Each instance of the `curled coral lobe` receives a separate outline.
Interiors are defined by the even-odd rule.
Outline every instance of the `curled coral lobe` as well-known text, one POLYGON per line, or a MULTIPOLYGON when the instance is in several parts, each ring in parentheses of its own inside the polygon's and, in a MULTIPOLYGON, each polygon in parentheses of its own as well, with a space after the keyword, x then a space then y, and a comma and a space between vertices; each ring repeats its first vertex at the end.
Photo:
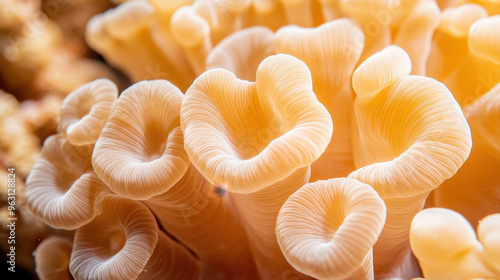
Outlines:
POLYGON ((391 44, 391 38, 392 34, 391 27, 400 25, 405 20, 415 4, 417 0, 394 1, 388 0, 340 0, 338 3, 341 13, 345 16, 355 19, 365 34, 365 46, 360 62, 364 61, 373 54, 380 51, 391 44))
POLYGON ((189 159, 183 147, 183 138, 180 126, 179 111, 183 96, 179 89, 169 82, 162 80, 155 80, 136 83, 123 92, 116 103, 115 108, 104 128, 95 146, 92 158, 92 163, 97 174, 117 194, 135 199, 147 199, 165 192, 181 178, 189 165, 189 159))
POLYGON ((111 81, 107 79, 99 79, 81 86, 69 94, 64 100, 61 106, 60 115, 59 131, 68 138, 68 141, 73 145, 85 145, 94 144, 97 140, 113 108, 118 95, 118 90, 115 84, 111 81))
POLYGON ((269 57, 260 64, 255 83, 239 80, 231 73, 222 69, 209 70, 198 78, 186 94, 181 109, 181 124, 185 137, 185 147, 194 166, 214 185, 223 185, 232 195, 252 244, 252 250, 262 279, 272 279, 284 273, 296 274, 280 252, 274 232, 275 220, 281 206, 289 195, 307 182, 309 175, 309 166, 325 149, 330 139, 332 131, 331 119, 325 107, 319 103, 312 91, 310 74, 305 64, 292 56, 282 54, 269 57))
POLYGON ((317 100, 313 93, 309 71, 304 63, 289 55, 275 55, 264 60, 258 68, 256 83, 239 80, 231 73, 222 69, 209 70, 198 78, 187 92, 182 104, 181 115, 181 124, 185 138, 185 148, 196 168, 214 185, 225 184, 230 192, 247 193, 259 190, 286 177, 299 168, 307 166, 325 150, 333 130, 330 116, 325 108, 317 100))
POLYGON ((61 229, 75 229, 89 222, 98 214, 100 201, 103 197, 111 192, 94 172, 90 161, 92 153, 92 146, 73 146, 59 134, 48 138, 45 142, 40 157, 33 167, 26 181, 26 198, 28 207, 35 216, 50 226, 61 229))
POLYGON ((36 266, 36 273, 41 280, 49 280, 54 279, 65 280, 69 280, 73 279, 69 271, 69 265, 72 248, 72 242, 62 237, 52 236, 42 241, 38 246, 34 254, 36 266))
POLYGON ((192 6, 184 6, 175 11, 171 18, 170 25, 170 31, 173 37, 183 48, 186 55, 195 74, 198 75, 202 73, 204 69, 204 64, 206 57, 212 48, 212 43, 210 35, 211 31, 209 23, 200 15, 196 11, 192 6))
POLYGON ((289 26, 279 29, 275 36, 275 47, 277 52, 290 54, 300 59, 306 63, 311 71, 314 91, 319 100, 329 111, 335 128, 329 146, 319 159, 312 166, 311 181, 340 177, 344 177, 354 170, 352 159, 350 132, 353 103, 353 94, 351 84, 351 76, 363 50, 364 38, 362 31, 351 20, 341 19, 326 23, 316 28, 302 28, 295 26, 289 26))
POLYGON ((386 209, 383 201, 370 186, 353 179, 339 178, 307 184, 289 197, 281 209, 277 218, 276 231, 278 241, 285 256, 290 264, 299 271, 319 279, 373 279, 372 248, 377 240, 385 222, 386 209))
POLYGON ((479 241, 482 243, 484 249, 485 255, 485 262, 493 267, 497 274, 500 275, 500 213, 495 213, 497 214, 492 214, 485 217, 480 221, 477 231, 479 241))
POLYGON ((355 112, 357 129, 353 131, 356 136, 354 140, 356 148, 354 155, 355 164, 358 169, 349 176, 366 180, 371 181, 372 185, 383 198, 394 198, 416 195, 434 189, 443 181, 453 176, 458 169, 468 157, 472 143, 469 128, 461 110, 451 94, 444 85, 432 79, 419 76, 406 76, 410 71, 411 64, 408 57, 397 47, 389 47, 382 52, 373 56, 359 67, 353 75, 353 86, 358 96, 355 105, 355 112), (373 72, 380 75, 373 76, 373 72), (377 174, 384 176, 373 176, 377 174))
POLYGON ((303 27, 311 27, 314 25, 314 21, 312 7, 312 2, 314 1, 308 0, 279 0, 283 7, 286 17, 287 23, 290 25, 295 25, 303 27))
POLYGON ((285 13, 281 1, 277 0, 253 0, 252 7, 258 24, 269 28, 274 31, 278 30, 282 26, 283 22, 286 22, 285 13))
POLYGON ((454 175, 468 157, 472 145, 470 130, 461 110, 449 90, 442 84, 432 79, 419 76, 407 76, 411 70, 410 59, 403 50, 394 45, 371 57, 360 65, 353 75, 353 86, 358 96, 355 105, 354 113, 356 121, 353 136, 354 163, 357 170, 348 175, 372 186, 385 201, 388 211, 386 225, 374 250, 375 272, 380 274, 404 267, 404 255, 409 254, 408 231, 412 217, 421 210, 429 192, 454 175))
MULTIPOLYGON (((488 263, 488 258, 485 253, 486 245, 482 244, 478 241, 474 230, 464 217, 457 213, 451 210, 443 208, 430 208, 422 211, 415 216, 411 224, 410 235, 410 242, 412 249, 422 268, 425 279, 496 279, 500 276, 499 271, 495 271, 488 263)), ((489 221, 486 221, 488 227, 489 221)))
POLYGON ((498 50, 500 49, 500 15, 479 19, 472 24, 469 30, 468 43, 469 53, 463 63, 458 67, 447 77, 443 81, 454 95, 457 100, 462 106, 466 106, 493 88, 496 84, 500 82, 500 55, 498 50))
POLYGON ((444 208, 429 208, 422 211, 415 216, 411 225, 410 240, 414 254, 423 262, 425 257, 430 261, 436 261, 449 258, 460 257, 460 253, 465 252, 474 246, 476 237, 474 230, 466 220, 461 216, 455 212, 444 208), (447 239, 441 239, 446 235, 447 239))
POLYGON ((474 102, 464 108, 464 113, 471 128, 472 134, 473 144, 470 156, 464 164, 452 178, 446 181, 432 193, 432 202, 434 206, 448 208, 456 211, 461 214, 476 228, 479 220, 487 215, 499 212, 498 205, 500 205, 500 179, 498 175, 498 170, 500 167, 500 145, 498 139, 500 139, 500 83, 487 93, 479 98, 474 102))
POLYGON ((178 244, 169 239, 165 234, 159 231, 154 217, 148 209, 140 202, 114 196, 103 199, 102 204, 103 211, 90 223, 78 229, 75 234, 73 250, 71 255, 70 270, 76 279, 155 279, 160 276, 170 279, 195 279, 199 271, 198 264, 190 254, 178 244))
POLYGON ((180 180, 165 193, 148 199, 145 203, 157 217, 160 225, 180 242, 191 249, 197 256, 201 266, 202 279, 232 279, 236 278, 247 279, 256 279, 255 266, 247 240, 247 236, 238 218, 229 195, 225 194, 217 195, 218 188, 224 188, 224 186, 213 186, 191 165, 180 180))
POLYGON ((274 53, 274 49, 273 42, 274 34, 270 29, 258 26, 241 30, 223 39, 217 46, 212 49, 205 62, 205 69, 210 70, 208 69, 222 68, 234 73, 236 77, 243 80, 252 81, 256 81, 256 71, 261 62, 266 58, 274 53))
POLYGON ((177 65, 165 55, 163 51, 154 40, 154 35, 152 31, 155 21, 155 11, 153 6, 146 1, 128 1, 102 14, 97 15, 90 19, 87 25, 85 37, 89 45, 103 55, 109 62, 122 70, 135 82, 147 79, 169 79, 178 86, 183 89, 187 88, 192 78, 190 66, 182 65, 177 65))

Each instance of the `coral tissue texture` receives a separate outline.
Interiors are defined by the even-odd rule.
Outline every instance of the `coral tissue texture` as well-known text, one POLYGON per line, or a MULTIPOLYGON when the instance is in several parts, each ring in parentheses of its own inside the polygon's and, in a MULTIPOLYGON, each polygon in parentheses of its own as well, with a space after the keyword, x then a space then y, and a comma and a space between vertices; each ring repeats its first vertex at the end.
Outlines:
MULTIPOLYGON (((0 3, 0 165, 5 176, 9 166, 17 169, 18 242, 34 248, 18 248, 19 266, 36 273, 40 279, 210 279, 272 279, 500 279, 500 2, 492 0, 340 0, 160 0, 104 1, 10 0, 0 3)), ((8 224, 8 185, 1 185, 0 222, 8 224)))
POLYGON ((386 214, 386 209, 382 199, 370 186, 353 179, 339 178, 325 181, 318 181, 306 185, 287 199, 280 211, 277 221, 276 231, 279 244, 286 258, 296 269, 319 279, 372 279, 374 275, 372 249, 384 225, 386 214))
POLYGON ((255 83, 239 80, 230 72, 220 69, 210 70, 198 77, 187 92, 181 108, 181 124, 185 138, 185 147, 194 165, 211 182, 235 194, 233 198, 241 217, 241 221, 247 232, 259 273, 264 278, 272 278, 284 271, 293 271, 284 258, 278 246, 274 232, 276 217, 281 206, 290 194, 305 184, 308 180, 310 164, 319 157, 326 147, 330 139, 332 131, 332 122, 326 109, 317 99, 312 90, 311 76, 307 67, 303 62, 289 55, 279 54, 265 59, 258 67, 255 83))

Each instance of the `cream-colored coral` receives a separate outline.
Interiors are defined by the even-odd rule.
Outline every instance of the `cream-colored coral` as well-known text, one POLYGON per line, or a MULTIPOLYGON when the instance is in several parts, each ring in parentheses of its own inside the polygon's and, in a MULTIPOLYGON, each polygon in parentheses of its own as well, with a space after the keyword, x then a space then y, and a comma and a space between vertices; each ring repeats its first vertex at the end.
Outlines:
MULTIPOLYGON (((75 259, 73 273, 78 278, 94 278, 85 268, 92 266, 111 277, 154 278, 161 276, 242 279, 309 278, 300 272, 322 278, 341 277, 386 279, 418 277, 433 264, 423 261, 419 267, 408 246, 411 219, 421 210, 430 191, 438 188, 427 205, 445 201, 477 220, 480 213, 493 213, 498 205, 496 191, 463 193, 467 198, 485 201, 479 209, 455 195, 441 195, 438 186, 446 180, 452 186, 495 189, 495 160, 498 141, 494 105, 490 91, 498 82, 498 0, 240 0, 171 0, 127 1, 89 21, 86 31, 88 41, 108 62, 122 70, 133 82, 167 78, 170 90, 162 91, 154 98, 138 88, 142 81, 123 92, 101 135, 93 134, 89 145, 99 136, 94 152, 94 167, 82 158, 84 169, 45 151, 41 161, 60 170, 75 169, 60 185, 37 165, 28 185, 30 208, 54 227, 58 219, 45 199, 50 196, 63 203, 65 196, 80 206, 82 213, 69 208, 63 213, 85 214, 77 225, 79 236, 73 246, 81 251, 88 244, 99 244, 75 259), (279 209, 294 192, 314 180, 347 176, 366 183, 382 198, 387 209, 385 226, 371 254, 363 255, 374 244, 373 235, 359 239, 364 249, 333 272, 323 268, 340 262, 288 259, 298 247, 314 251, 310 244, 280 248, 275 231, 279 209), (103 229, 101 217, 113 217, 121 202, 102 208, 105 200, 117 199, 142 208, 149 221, 150 234, 168 242, 153 249, 150 236, 142 235, 136 245, 149 251, 133 252, 113 274, 95 261, 109 236, 105 229, 98 239, 92 233, 103 229), (169 255, 194 274, 190 276, 155 261, 142 270, 128 270, 140 260, 143 267, 158 248, 173 248, 169 255), (105 182, 96 179, 92 188, 81 182, 95 177, 94 169, 105 182), (53 186, 72 186, 68 192, 53 192, 53 186), (73 196, 83 185, 91 196, 73 196), (466 181, 457 171, 465 161, 462 174, 474 173, 466 181), (470 123, 475 150, 466 161, 471 146, 470 123), (94 187, 103 184, 112 188, 103 193, 94 187), (44 207, 53 219, 42 216, 44 207), (359 274, 351 274, 355 263, 359 274), (456 99, 465 110, 466 120, 456 99)), ((39 1, 5 1, 0 4, 0 65, 0 84, 19 99, 63 96, 98 76, 112 79, 122 90, 125 86, 101 61, 81 59, 92 55, 67 32, 82 18, 65 14, 81 1, 88 3, 81 13, 110 4, 106 1, 80 0, 62 7, 60 15, 28 20, 40 11, 39 1), (36 24, 40 30, 25 29, 36 24), (69 17, 73 22, 61 26, 69 17)), ((15 115, 24 120, 6 129, 34 135, 38 144, 56 129, 57 99, 51 98, 23 104, 15 115)), ((496 221, 487 219, 478 230, 481 240, 493 249, 483 250, 486 270, 496 271, 496 221)), ((60 133, 56 146, 50 137, 45 149, 72 154, 66 138, 71 133, 60 133)), ((89 131, 100 132, 102 125, 88 124, 89 131)), ((124 238, 118 233, 111 243, 120 245, 124 238)), ((43 11, 50 14, 51 1, 44 1, 43 11)), ((380 219, 365 226, 380 228, 380 219)), ((308 215, 299 214, 295 220, 307 221, 308 215)), ((17 149, 18 155, 28 155, 28 149, 17 149)), ((306 203, 313 210, 318 210, 319 204, 306 203)), ((457 265, 454 271, 464 271, 465 265, 457 265)), ((492 276, 477 274, 470 277, 487 278, 492 276)))
POLYGON ((410 241, 412 249, 420 264, 425 278, 429 280, 436 279, 498 279, 500 275, 498 268, 498 238, 500 231, 498 214, 486 217, 478 230, 480 240, 477 239, 475 231, 463 216, 451 210, 443 208, 428 208, 417 214, 412 221, 410 232, 410 241))

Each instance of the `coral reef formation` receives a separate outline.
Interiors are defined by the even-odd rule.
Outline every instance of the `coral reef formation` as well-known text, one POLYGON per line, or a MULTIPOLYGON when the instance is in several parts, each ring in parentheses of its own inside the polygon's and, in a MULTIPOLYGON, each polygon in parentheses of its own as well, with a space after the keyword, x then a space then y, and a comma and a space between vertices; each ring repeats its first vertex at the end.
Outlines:
MULTIPOLYGON (((114 1, 10 0, 0 3, 0 144, 1 174, 8 175, 10 166, 17 170, 16 212, 19 217, 18 240, 31 250, 41 241, 35 253, 36 272, 40 279, 428 279, 500 279, 500 181, 497 173, 500 161, 500 3, 492 0, 374 0, 148 0, 114 1), (32 222, 35 236, 24 236, 28 222, 32 222)), ((1 223, 7 225, 10 185, 2 185, 1 223)), ((19 265, 35 271, 35 262, 19 250, 19 265)))

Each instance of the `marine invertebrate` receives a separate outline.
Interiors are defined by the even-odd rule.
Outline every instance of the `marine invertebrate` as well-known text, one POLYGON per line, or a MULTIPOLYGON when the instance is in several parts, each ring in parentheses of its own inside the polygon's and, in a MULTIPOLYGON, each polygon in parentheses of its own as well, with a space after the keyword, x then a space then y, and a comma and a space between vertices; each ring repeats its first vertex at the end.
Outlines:
POLYGON ((259 66, 255 83, 238 80, 229 72, 220 69, 210 70, 200 76, 187 92, 181 107, 181 126, 184 134, 186 150, 193 163, 208 180, 216 185, 224 183, 230 192, 245 193, 257 191, 291 174, 299 168, 306 167, 322 153, 329 140, 332 130, 331 120, 325 108, 317 100, 312 90, 312 85, 308 68, 303 62, 291 56, 282 54, 266 58, 259 66), (209 151, 213 151, 221 156, 216 162, 212 162, 209 151), (263 171, 258 174, 250 173, 253 168, 263 171), (306 141, 307 145, 298 146, 296 141, 306 141), (272 165, 280 165, 279 170, 274 169, 272 165), (266 158, 278 161, 272 164, 266 158), (282 149, 287 149, 288 154, 283 154, 282 149), (241 122, 248 116, 246 123, 241 122))
POLYGON ((114 110, 106 124, 95 146, 93 154, 93 166, 100 178, 104 180, 115 193, 136 200, 143 200, 157 217, 161 226, 196 254, 201 263, 204 277, 211 278, 219 278, 218 274, 236 273, 240 275, 251 274, 254 269, 248 248, 245 234, 226 200, 214 196, 210 185, 190 164, 184 145, 180 124, 180 110, 183 96, 179 89, 169 82, 162 80, 138 82, 123 92, 118 99, 114 110), (135 174, 135 180, 130 180, 129 174, 135 174))
POLYGON ((281 206, 289 195, 307 182, 309 175, 309 166, 325 149, 330 139, 332 131, 331 119, 326 109, 317 100, 312 91, 312 85, 309 72, 305 64, 292 56, 282 54, 268 57, 258 67, 255 83, 239 80, 230 72, 220 69, 209 70, 199 77, 188 90, 181 106, 181 126, 184 134, 186 150, 194 166, 214 185, 219 185, 234 193, 233 198, 240 214, 249 237, 259 273, 262 278, 269 279, 282 275, 286 271, 293 271, 285 260, 279 249, 274 232, 275 219, 281 206))
POLYGON ((148 209, 140 202, 114 196, 104 198, 102 204, 103 212, 90 222, 76 231, 73 249, 71 254, 70 271, 77 279, 155 279, 159 277, 166 277, 170 279, 195 279, 199 273, 199 264, 187 250, 171 240, 165 233, 159 231, 154 217, 148 209))
POLYGON ((497 171, 500 166, 500 148, 499 144, 500 134, 499 126, 500 118, 500 84, 499 84, 471 104, 467 105, 464 109, 464 113, 471 128, 472 134, 473 144, 470 156, 455 176, 445 182, 437 189, 432 194, 431 204, 436 207, 448 208, 458 212, 465 217, 474 228, 477 228, 479 220, 488 215, 500 212, 500 191, 498 187, 500 183, 498 176, 497 171))
POLYGON ((206 20, 203 17, 196 13, 195 8, 191 6, 186 6, 178 9, 172 16, 170 26, 172 35, 176 40, 182 46, 190 64, 193 69, 195 74, 198 75, 202 73, 204 69, 205 59, 212 48, 212 43, 210 35, 210 27, 206 20))
POLYGON ((75 229, 91 221, 99 211, 100 200, 111 192, 106 184, 102 182, 94 172, 91 163, 91 157, 95 140, 99 137, 102 127, 107 120, 117 95, 116 85, 111 81, 102 79, 81 86, 66 97, 61 107, 61 121, 59 129, 62 133, 50 137, 45 141, 40 157, 33 167, 26 181, 27 187, 26 196, 27 204, 34 215, 53 227, 63 229, 75 229), (83 99, 87 102, 78 102, 83 99))
POLYGON ((399 25, 399 30, 393 42, 394 44, 403 48, 408 54, 412 62, 412 69, 411 74, 416 75, 426 75, 426 63, 430 54, 431 48, 431 41, 435 30, 438 26, 440 22, 441 13, 436 3, 432 1, 418 1, 409 14, 407 19, 399 25))
POLYGON ((65 238, 53 236, 41 242, 34 253, 35 254, 36 268, 37 275, 43 280, 56 279, 64 279, 69 280, 73 279, 69 271, 69 264, 72 248, 72 242, 65 238))
MULTIPOLYGON (((77 278, 98 277, 89 267, 99 258, 121 259, 126 269, 115 271, 98 264, 95 268, 108 277, 157 278, 157 272, 179 277, 263 279, 322 277, 385 278, 421 276, 420 267, 412 257, 408 241, 411 218, 421 209, 429 192, 451 177, 467 158, 471 145, 471 137, 466 120, 454 97, 464 106, 486 93, 496 81, 496 40, 484 40, 496 31, 497 21, 492 4, 458 4, 432 1, 297 0, 211 1, 193 0, 151 1, 126 1, 116 8, 91 20, 87 29, 87 40, 108 62, 124 71, 135 84, 123 92, 111 114, 88 126, 93 133, 72 141, 64 115, 59 134, 46 142, 46 149, 39 161, 53 167, 49 172, 73 170, 59 182, 57 177, 44 175, 40 165, 30 174, 29 206, 38 217, 57 227, 78 228, 73 250, 87 253, 73 257, 72 272, 77 278), (378 215, 366 226, 375 230, 358 242, 364 248, 358 253, 350 252, 357 261, 344 263, 342 271, 321 270, 318 266, 339 264, 328 260, 305 262, 289 257, 296 247, 279 246, 275 227, 280 208, 300 188, 311 191, 312 180, 349 176, 331 181, 355 182, 374 197, 376 191, 386 204, 387 220, 379 237, 382 216, 378 215), (135 221, 139 216, 146 217, 149 233, 133 239, 136 246, 144 238, 144 251, 101 254, 107 247, 102 238, 112 234, 112 244, 124 245, 121 233, 114 235, 101 228, 105 220, 135 221), (42 201, 49 194, 52 201, 63 201, 89 176, 103 189, 89 189, 88 214, 73 220, 53 214, 44 217, 42 212, 58 203, 42 201), (170 247, 168 258, 176 256, 194 273, 188 275, 155 261, 156 249, 170 247), (141 209, 124 218, 115 213, 124 206, 141 209), (77 156, 64 158, 65 150, 82 152, 77 156), (445 83, 451 91, 434 79, 409 74, 429 75, 445 83), (307 263, 318 269, 308 270, 297 263, 307 263), (453 50, 446 41, 450 39, 459 46, 453 50), (90 237, 91 230, 100 231, 99 238, 90 237), (370 249, 377 238, 372 261, 370 249), (133 268, 147 266, 148 273, 133 268), (440 11, 437 6, 456 8, 440 11), (466 76, 469 67, 474 76, 466 76)), ((484 120, 494 122, 484 104, 495 104, 492 92, 470 107, 463 107, 483 155, 491 155, 497 139, 494 128, 484 125, 484 120)), ((42 66, 39 78, 45 88, 69 89, 75 83, 70 79, 59 80, 69 60, 61 59, 57 66, 42 66)), ((484 238, 495 244, 489 229, 496 226, 486 223, 484 238)), ((297 219, 307 224, 315 221, 310 216, 298 214, 297 219)), ((72 122, 92 116, 84 109, 72 122)), ((54 57, 52 48, 39 48, 47 51, 48 57, 54 57)), ((456 206, 465 212, 475 212, 466 206, 456 206)), ((492 261, 487 267, 494 267, 495 254, 490 251, 492 261)), ((318 210, 318 204, 309 203, 308 209, 318 210)), ((309 244, 302 247, 305 251, 317 248, 309 244)), ((380 199, 373 208, 381 212, 380 199)), ((496 203, 494 198, 489 200, 493 210, 496 203)), ((359 188, 352 186, 344 190, 350 192, 359 188)), ((281 234, 286 233, 288 227, 280 227, 281 234)))
POLYGON ((179 124, 179 113, 182 96, 181 92, 169 82, 158 80, 156 81, 145 81, 134 84, 122 93, 116 103, 115 108, 106 123, 99 138, 96 143, 92 157, 92 164, 98 176, 117 194, 134 199, 147 199, 165 192, 182 177, 183 172, 189 164, 189 160, 183 146, 183 138, 179 124), (129 174, 136 174, 135 180, 130 180, 129 174))
POLYGON ((314 18, 312 8, 312 1, 306 0, 279 0, 283 8, 288 25, 295 25, 303 27, 312 27, 314 24, 314 18))
POLYGON ((409 226, 414 215, 422 209, 428 194, 445 180, 453 176, 467 158, 472 146, 470 129, 460 108, 447 88, 435 80, 419 76, 408 76, 411 70, 411 62, 407 54, 400 47, 390 46, 363 62, 353 74, 353 87, 357 95, 354 110, 356 120, 353 139, 353 156, 356 169, 349 177, 371 185, 384 200, 387 207, 387 218, 385 227, 374 249, 375 274, 391 273, 414 276, 419 272, 405 271, 405 260, 411 251, 408 242, 409 226), (370 74, 375 72, 382 73, 376 76, 370 74))
POLYGON ((242 30, 227 37, 211 50, 204 63, 206 70, 218 68, 222 68, 234 73, 237 78, 249 81, 255 81, 255 74, 260 63, 266 58, 274 53, 274 33, 268 28, 256 26, 242 30))
POLYGON ((188 86, 191 80, 190 69, 175 63, 177 61, 171 61, 169 56, 165 55, 162 49, 155 43, 154 38, 150 29, 154 21, 154 11, 153 6, 145 1, 130 1, 124 3, 116 8, 94 17, 89 21, 86 31, 86 39, 89 44, 104 55, 106 59, 126 72, 131 79, 136 82, 146 79, 157 78, 163 78, 171 80, 184 89, 188 86), (129 53, 135 53, 132 57, 129 53))
POLYGON ((215 188, 191 165, 185 170, 181 179, 167 191, 144 202, 156 216, 161 227, 196 254, 200 264, 202 278, 221 279, 241 278, 252 279, 257 277, 255 266, 249 247, 246 234, 240 222, 230 199, 226 194, 217 195, 215 188))
POLYGON ((285 256, 292 266, 301 272, 319 279, 374 279, 372 249, 385 223, 386 208, 382 200, 370 186, 353 179, 339 178, 307 184, 289 197, 279 212, 276 225, 276 231, 279 244, 285 256))
POLYGON ((391 44, 393 36, 396 30, 392 27, 399 26, 408 19, 413 19, 407 16, 413 11, 414 7, 418 1, 414 0, 396 2, 388 1, 345 0, 338 1, 338 6, 342 14, 348 17, 354 18, 365 34, 365 47, 360 61, 363 61, 370 56, 391 44))
POLYGON ((471 279, 475 278, 494 279, 498 278, 500 274, 498 267, 497 251, 499 230, 499 214, 486 217, 478 230, 480 242, 477 238, 473 228, 462 215, 449 209, 441 208, 428 208, 417 214, 412 221, 410 233, 410 240, 413 252, 418 259, 426 279, 471 279))

